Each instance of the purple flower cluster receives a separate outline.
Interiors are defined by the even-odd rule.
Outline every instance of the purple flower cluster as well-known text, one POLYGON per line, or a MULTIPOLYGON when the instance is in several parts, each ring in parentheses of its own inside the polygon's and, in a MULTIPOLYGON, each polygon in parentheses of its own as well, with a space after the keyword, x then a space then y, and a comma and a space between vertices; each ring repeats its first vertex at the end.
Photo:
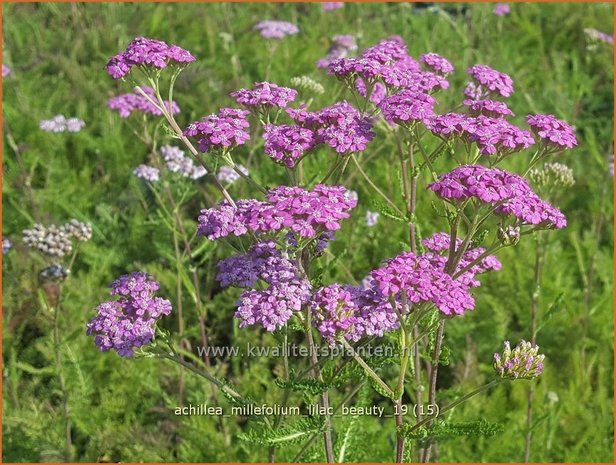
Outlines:
POLYGON ((351 35, 337 35, 332 38, 331 43, 326 56, 317 62, 317 68, 327 68, 334 60, 347 57, 349 52, 357 49, 355 37, 351 35))
POLYGON ((593 28, 584 28, 584 32, 588 38, 592 41, 598 41, 603 42, 609 44, 613 46, 614 44, 614 39, 613 35, 608 34, 593 28))
MULTIPOLYGON (((526 149, 535 143, 534 139, 529 131, 521 129, 510 123, 504 117, 491 117, 482 115, 474 116, 468 114, 448 113, 433 118, 426 122, 427 126, 434 134, 445 138, 456 135, 469 143, 476 143, 482 155, 507 154, 526 149)), ((490 108, 505 111, 504 109, 490 104, 490 108)))
POLYGON ((426 121, 434 117, 433 108, 436 102, 434 98, 426 93, 409 90, 403 90, 395 94, 385 98, 378 104, 385 119, 389 122, 401 125, 406 125, 418 121, 426 121))
POLYGON ((204 118, 200 121, 190 124, 183 133, 186 136, 198 138, 199 149, 203 152, 207 152, 211 150, 225 150, 239 145, 243 145, 250 137, 247 129, 249 126, 247 119, 249 112, 245 110, 230 108, 221 108, 218 114, 213 114, 204 118))
POLYGON ((470 113, 474 116, 482 115, 495 118, 502 116, 514 116, 514 114, 504 102, 492 100, 474 100, 466 99, 464 101, 464 105, 468 106, 470 113))
POLYGON ((269 124, 265 126, 263 136, 265 140, 264 150, 267 155, 277 162, 282 164, 292 169, 301 157, 309 150, 315 146, 315 134, 309 129, 294 125, 273 125, 269 124))
MULTIPOLYGON (((222 165, 219 169, 218 173, 216 175, 217 180, 222 183, 229 184, 233 184, 242 176, 236 172, 233 168, 227 165, 222 165)), ((238 170, 246 175, 250 175, 248 169, 242 165, 239 164, 235 166, 238 170)))
POLYGON ((509 14, 510 14, 510 5, 507 3, 496 3, 493 10, 494 15, 499 16, 505 16, 509 14))
POLYGON ((370 119, 361 116, 360 112, 347 102, 343 101, 313 112, 302 109, 287 109, 287 112, 299 126, 312 130, 315 134, 315 144, 323 143, 336 150, 337 153, 351 153, 363 151, 367 145, 375 136, 370 119))
POLYGON ((10 75, 11 73, 11 69, 7 66, 3 64, 2 65, 2 77, 6 77, 10 75))
POLYGON ((254 85, 252 89, 241 89, 230 94, 238 103, 249 108, 270 107, 275 107, 284 108, 297 97, 297 90, 284 87, 272 83, 264 82, 259 82, 254 85))
POLYGON ((125 51, 111 58, 106 67, 107 72, 113 79, 120 79, 130 72, 133 66, 140 66, 153 67, 157 69, 162 69, 166 67, 170 64, 183 65, 193 62, 195 59, 188 51, 183 49, 176 45, 169 45, 163 41, 141 37, 137 37, 130 43, 125 51))
MULTIPOLYGON (((325 340, 333 347, 339 338, 354 330, 354 325, 359 321, 355 315, 356 309, 354 297, 351 291, 338 284, 334 284, 320 288, 314 294, 310 302, 310 306, 314 325, 325 340)), ((350 338, 354 338, 352 334, 350 338)))
POLYGON ((421 64, 407 54, 407 48, 403 40, 397 36, 382 41, 375 45, 365 49, 358 58, 341 58, 331 61, 328 67, 328 72, 350 84, 360 79, 365 81, 364 86, 372 85, 377 82, 381 82, 387 86, 427 93, 440 89, 447 89, 450 83, 442 76, 454 68, 446 59, 436 54, 430 54, 424 55, 424 64, 435 70, 436 74, 429 71, 421 71, 421 64))
POLYGON ((134 169, 133 174, 139 178, 151 182, 156 182, 160 180, 160 173, 159 169, 145 164, 141 164, 134 169))
POLYGON ((245 234, 249 231, 265 233, 275 233, 283 229, 287 229, 304 238, 312 238, 323 232, 339 230, 340 221, 349 217, 349 210, 356 206, 356 202, 345 197, 346 188, 339 186, 316 185, 311 192, 297 187, 280 186, 269 191, 266 203, 255 200, 242 200, 237 202, 237 208, 225 203, 213 208, 202 210, 199 219, 199 233, 212 240, 232 235, 239 236, 245 234))
POLYGON ((196 166, 191 158, 187 157, 181 149, 177 147, 168 145, 165 145, 160 148, 160 152, 165 162, 167 169, 172 172, 181 174, 184 177, 195 180, 207 175, 207 170, 202 166, 196 166))
POLYGON ((452 73, 454 69, 453 65, 446 59, 440 55, 435 53, 428 53, 420 55, 420 60, 429 70, 442 75, 445 76, 452 73))
POLYGON ((283 326, 294 313, 300 311, 303 305, 308 302, 310 295, 310 283, 301 277, 299 272, 293 263, 286 258, 278 251, 274 242, 268 241, 253 245, 246 254, 227 258, 219 262, 217 279, 223 287, 232 286, 243 288, 253 288, 259 281, 264 284, 265 289, 250 289, 243 292, 239 299, 235 317, 241 320, 240 327, 258 324, 262 326, 268 331, 273 331, 277 328, 283 326))
MULTIPOLYGON (((134 92, 116 96, 109 99, 107 104, 110 109, 118 111, 119 115, 123 118, 129 117, 131 113, 136 112, 158 116, 162 114, 159 108, 151 103, 148 99, 136 91, 134 92)), ((171 106, 166 100, 165 106, 172 114, 176 114, 180 112, 180 108, 175 101, 171 102, 171 106)), ((157 101, 154 91, 151 87, 145 86, 140 87, 153 101, 157 101)))
POLYGON ((526 120, 536 137, 544 144, 552 148, 559 150, 570 149, 577 145, 577 141, 574 129, 569 125, 563 121, 557 119, 552 115, 539 115, 531 115, 527 116, 526 120))
MULTIPOLYGON (((474 308, 475 304, 474 298, 469 294, 468 289, 462 282, 453 279, 439 266, 434 264, 433 255, 416 255, 411 252, 406 252, 388 260, 379 268, 371 272, 371 276, 374 280, 378 288, 383 295, 394 298, 398 303, 406 299, 410 307, 424 303, 432 303, 444 315, 448 316, 459 315, 474 308)), ((402 312, 410 310, 407 308, 401 308, 402 312)))
POLYGON ((467 73, 475 80, 475 84, 470 83, 465 90, 465 95, 472 99, 477 99, 481 96, 486 96, 491 93, 499 95, 503 97, 509 97, 514 92, 513 85, 513 81, 510 76, 495 70, 486 65, 477 64, 468 69, 467 73))
POLYGON ((286 21, 264 20, 255 25, 254 29, 260 32, 261 36, 268 39, 281 39, 288 35, 293 35, 299 33, 299 28, 294 24, 286 21))
POLYGON ((367 98, 373 103, 377 105, 386 97, 387 93, 387 88, 383 83, 379 82, 375 82, 369 92, 367 88, 364 79, 358 78, 355 83, 355 87, 358 92, 362 97, 367 98))
POLYGON ((345 6, 344 2, 322 2, 321 5, 323 10, 326 11, 330 11, 342 8, 345 6))
MULTIPOLYGON (((422 245, 429 251, 424 255, 429 258, 435 266, 444 271, 447 263, 447 254, 450 248, 450 237, 447 233, 441 232, 435 234, 428 238, 423 240, 422 245)), ((497 271, 501 269, 502 265, 495 255, 488 255, 455 279, 468 288, 480 286, 480 282, 474 278, 476 275, 485 273, 489 271, 497 271)), ((487 250, 482 247, 468 248, 463 252, 453 274, 460 272, 476 260, 487 250)), ((456 254, 463 243, 462 239, 457 239, 456 244, 456 254)))
POLYGON ((458 202, 472 198, 496 208, 494 212, 505 215, 514 215, 522 224, 533 225, 542 228, 552 228, 561 229, 566 226, 566 218, 559 210, 540 198, 534 193, 525 179, 519 175, 495 168, 488 168, 478 165, 463 165, 441 176, 438 181, 428 185, 440 198, 454 202, 458 202))
POLYGON ((97 307, 98 315, 87 323, 87 335, 94 335, 96 344, 101 351, 115 350, 120 356, 129 357, 133 355, 135 349, 151 342, 154 338, 156 321, 164 315, 169 315, 171 311, 171 304, 168 300, 158 297, 154 297, 154 293, 159 289, 160 285, 144 272, 134 272, 129 275, 124 275, 111 284, 111 294, 119 297, 115 300, 104 302, 97 307))
POLYGON ((374 227, 378 222, 380 215, 380 213, 371 211, 367 211, 365 216, 365 220, 366 226, 370 227, 374 227))

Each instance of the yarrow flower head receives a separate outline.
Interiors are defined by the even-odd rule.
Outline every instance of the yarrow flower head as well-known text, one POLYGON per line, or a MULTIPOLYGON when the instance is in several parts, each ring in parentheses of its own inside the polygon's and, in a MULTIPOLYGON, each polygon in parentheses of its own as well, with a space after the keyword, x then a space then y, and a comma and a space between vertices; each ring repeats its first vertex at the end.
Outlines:
POLYGON ((67 118, 62 115, 57 115, 52 118, 48 120, 42 120, 39 125, 40 129, 47 132, 52 132, 56 133, 65 132, 78 132, 85 127, 85 122, 78 118, 73 117, 71 118, 67 118))
MULTIPOLYGON (((217 180, 222 183, 227 184, 232 184, 236 182, 242 176, 235 171, 232 167, 227 165, 222 165, 219 169, 218 173, 216 175, 217 180)), ((250 174, 249 173, 248 169, 244 166, 239 164, 235 166, 238 170, 246 175, 250 174)))
POLYGON ((513 116, 515 115, 504 102, 492 100, 478 100, 466 99, 464 101, 464 105, 468 106, 470 112, 473 116, 484 115, 490 117, 513 116))
POLYGON ((291 78, 290 82, 292 86, 311 95, 322 95, 325 91, 323 85, 308 76, 297 76, 292 78, 291 78))
POLYGON ((346 335, 349 331, 353 331, 354 327, 358 320, 355 314, 356 308, 353 295, 349 290, 338 284, 328 285, 317 290, 310 301, 310 307, 312 314, 312 322, 324 339, 332 346, 342 337, 346 335))
POLYGON ((252 109, 258 109, 262 107, 275 107, 284 108, 297 97, 297 90, 266 82, 259 82, 254 85, 252 89, 241 89, 230 94, 239 104, 252 109))
POLYGON ((477 85, 468 86, 464 93, 470 98, 475 98, 479 95, 497 94, 503 97, 508 97, 512 95, 514 91, 513 86, 513 81, 510 76, 495 70, 486 65, 477 64, 468 69, 467 72, 475 81, 477 85))
POLYGON ((134 175, 139 178, 149 182, 156 182, 160 180, 160 173, 159 169, 145 164, 141 164, 134 169, 133 172, 134 175))
POLYGON ((345 197, 345 187, 317 185, 311 192, 297 187, 280 186, 268 191, 267 201, 247 200, 237 202, 236 208, 224 203, 210 209, 202 210, 199 220, 199 233, 211 240, 231 235, 240 236, 250 231, 268 233, 286 229, 300 237, 311 238, 327 231, 339 230, 341 220, 349 217, 349 210, 356 206, 356 202, 345 197))
POLYGON ((519 175, 495 168, 487 168, 480 165, 462 165, 443 175, 435 182, 429 185, 429 189, 433 190, 439 197, 454 203, 469 199, 473 199, 496 208, 495 212, 506 216, 511 215, 517 218, 521 224, 532 225, 541 228, 553 228, 560 229, 566 227, 566 218, 559 210, 540 198, 532 190, 525 179, 519 175))
POLYGON ((31 229, 27 229, 22 232, 23 236, 23 241, 26 247, 36 249, 45 255, 55 258, 61 258, 71 253, 72 249, 71 237, 65 228, 61 226, 53 225, 46 227, 41 224, 37 223, 31 229))
POLYGON ((190 124, 183 133, 186 136, 197 138, 199 147, 202 152, 208 152, 216 150, 227 150, 245 143, 249 140, 250 136, 246 129, 250 126, 247 119, 249 112, 245 110, 230 108, 221 108, 218 114, 213 114, 204 118, 200 121, 190 124))
MULTIPOLYGON (((409 306, 431 303, 445 316, 462 315, 465 311, 474 309, 475 302, 465 286, 460 282, 454 280, 439 267, 434 264, 431 256, 417 255, 411 252, 407 252, 385 261, 384 265, 370 273, 378 288, 382 294, 393 298, 400 302, 407 300, 409 306)), ((401 312, 408 312, 410 308, 404 308, 404 304, 401 312)))
POLYGON ((538 353, 539 347, 523 340, 513 349, 511 349, 509 341, 504 341, 504 350, 502 354, 494 353, 494 369, 499 377, 509 379, 532 379, 537 377, 543 372, 545 355, 538 353))
POLYGON ((267 155, 274 160, 290 168, 295 167, 297 163, 306 152, 316 145, 315 134, 312 130, 295 125, 275 125, 269 124, 265 126, 263 136, 265 140, 264 150, 267 155))
POLYGON ((80 242, 84 242, 89 241, 92 237, 92 225, 89 223, 81 222, 75 219, 71 219, 69 222, 62 226, 62 229, 71 237, 75 239, 80 242))
POLYGON ((59 283, 67 279, 70 273, 70 270, 58 264, 51 264, 40 271, 38 275, 39 282, 42 283, 49 281, 59 283))
POLYGON ((378 222, 380 215, 380 213, 371 211, 367 211, 366 214, 365 218, 365 222, 368 227, 374 227, 378 222))
POLYGON ((255 25, 254 29, 260 32, 261 36, 268 39, 281 39, 288 35, 294 35, 299 32, 299 28, 295 24, 284 21, 266 20, 260 22, 255 25))
POLYGON ((532 168, 528 174, 530 181, 539 188, 565 188, 573 186, 576 183, 573 175, 573 170, 566 165, 559 163, 545 163, 542 168, 532 168))
MULTIPOLYGON (((135 112, 158 116, 162 115, 161 109, 152 104, 149 100, 136 90, 134 92, 119 95, 109 99, 107 104, 110 109, 117 111, 122 118, 126 118, 135 112)), ((168 101, 165 101, 165 108, 172 114, 176 114, 180 112, 180 108, 175 101, 172 101, 170 106, 168 101)), ((153 101, 157 101, 154 90, 150 87, 146 86, 142 86, 141 88, 145 94, 149 96, 153 101)))
POLYGON ((349 52, 357 50, 357 46, 355 38, 353 35, 336 35, 331 39, 331 43, 325 57, 319 60, 317 63, 317 68, 326 68, 335 60, 347 57, 349 52))
POLYGON ((584 28, 584 32, 590 41, 601 42, 614 46, 614 39, 613 35, 605 33, 593 28, 584 28))
MULTIPOLYGON (((493 117, 481 115, 473 116, 468 114, 448 113, 425 120, 426 124, 433 134, 446 138, 457 136, 469 143, 476 143, 482 155, 509 155, 517 151, 526 149, 535 143, 531 133, 512 124, 502 117, 493 117)), ((499 111, 504 112, 504 107, 490 105, 492 112, 499 111)))
POLYGON ((535 135, 541 143, 550 148, 559 150, 570 149, 577 145, 577 140, 574 129, 569 125, 563 121, 557 119, 552 115, 539 115, 531 115, 527 116, 526 120, 535 135))
POLYGON ((206 175, 207 171, 204 167, 195 165, 192 159, 186 156, 183 150, 177 147, 168 145, 164 145, 160 148, 160 152, 165 162, 166 168, 173 173, 178 173, 184 177, 196 180, 206 175))
POLYGON ((398 93, 385 98, 378 104, 385 119, 391 123, 406 125, 419 121, 426 121, 434 116, 433 108, 436 102, 433 97, 422 92, 417 92, 409 90, 403 90, 398 93))
POLYGON ((171 303, 167 300, 153 295, 161 286, 144 272, 135 272, 128 275, 124 275, 111 284, 111 294, 119 297, 115 300, 104 302, 97 307, 98 314, 87 323, 87 335, 95 335, 95 345, 102 351, 115 350, 120 356, 129 357, 133 355, 135 349, 150 343, 154 339, 156 321, 161 317, 171 313, 171 303))
POLYGON ((420 55, 420 60, 429 70, 442 75, 446 75, 451 74, 454 70, 453 65, 446 59, 440 55, 433 53, 428 53, 420 55))
POLYGON ((287 113, 292 117, 299 126, 310 129, 315 133, 315 140, 317 144, 323 143, 336 150, 337 153, 353 153, 365 150, 366 146, 375 136, 370 119, 361 116, 359 111, 347 102, 343 101, 314 112, 307 111, 303 109, 287 109, 287 113))
POLYGON ((510 14, 510 5, 507 3, 498 3, 494 5, 493 13, 497 16, 505 16, 509 14, 510 14))
POLYGON ((2 77, 6 77, 10 75, 11 73, 11 69, 7 66, 3 64, 2 65, 2 77))
POLYGON ((136 37, 128 46, 126 50, 111 58, 106 67, 107 72, 112 78, 117 79, 122 78, 128 74, 134 66, 150 67, 156 69, 163 69, 170 65, 184 66, 196 60, 187 50, 183 49, 176 45, 169 45, 163 41, 141 37, 136 37))
POLYGON ((258 282, 262 283, 258 290, 250 289, 243 292, 239 299, 235 317, 240 320, 240 327, 257 324, 263 327, 268 331, 272 331, 284 325, 294 313, 300 311, 303 305, 307 303, 310 296, 310 283, 301 277, 299 271, 293 263, 282 255, 273 241, 266 241, 252 246, 246 254, 227 258, 219 262, 217 279, 223 287, 232 286, 243 288, 253 288, 258 282))
POLYGON ((342 8, 345 6, 344 2, 322 2, 321 5, 323 10, 326 11, 330 11, 342 8))

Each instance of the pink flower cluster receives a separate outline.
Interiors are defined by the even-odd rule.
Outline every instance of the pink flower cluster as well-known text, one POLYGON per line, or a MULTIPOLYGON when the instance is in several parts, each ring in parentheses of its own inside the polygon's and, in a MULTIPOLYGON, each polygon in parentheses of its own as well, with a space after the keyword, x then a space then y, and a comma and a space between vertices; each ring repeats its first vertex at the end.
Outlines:
POLYGON ((242 293, 238 302, 238 308, 235 315, 241 321, 240 327, 257 324, 261 325, 268 331, 273 331, 286 323, 293 313, 300 311, 303 305, 307 303, 310 295, 310 283, 301 277, 299 272, 295 265, 281 254, 273 241, 254 244, 246 254, 230 257, 220 261, 217 266, 219 271, 217 278, 223 287, 232 286, 243 288, 252 288, 259 282, 263 284, 257 289, 247 290, 242 293))
POLYGON ((251 138, 246 130, 249 126, 247 119, 249 112, 245 110, 230 108, 221 108, 218 114, 213 114, 204 118, 200 121, 190 124, 183 133, 185 136, 198 138, 199 149, 203 152, 207 152, 211 150, 224 150, 243 144, 251 138))
POLYGON ((542 228, 552 228, 561 229, 566 226, 566 218, 559 210, 540 198, 534 193, 525 179, 519 175, 495 168, 487 168, 480 165, 463 165, 441 176, 438 181, 429 185, 430 189, 436 193, 439 197, 452 202, 457 202, 471 198, 495 208, 495 212, 504 215, 512 215, 518 219, 521 224, 532 225, 542 228))
POLYGON ((425 93, 408 90, 403 90, 395 94, 385 98, 378 105, 384 117, 388 122, 403 125, 418 121, 426 121, 435 116, 433 110, 436 100, 431 96, 425 93))
MULTIPOLYGON (((482 155, 507 154, 526 149, 535 143, 534 139, 529 131, 521 129, 501 117, 492 117, 481 115, 475 117, 468 114, 449 113, 437 116, 427 121, 426 124, 433 134, 446 138, 455 135, 470 143, 476 143, 482 155)), ((504 109, 490 104, 490 108, 505 111, 504 109)))
POLYGON ((370 273, 380 291, 386 296, 395 298, 401 301, 405 298, 410 306, 426 303, 434 304, 442 314, 448 316, 459 315, 474 308, 475 304, 474 298, 470 295, 466 286, 462 283, 453 279, 438 266, 434 264, 431 256, 416 255, 411 252, 406 252, 388 260, 379 268, 370 273))
POLYGON ((255 25, 254 29, 260 32, 261 36, 268 39, 281 39, 288 35, 293 35, 299 33, 299 28, 294 24, 286 21, 264 20, 255 25))
POLYGON ((349 217, 349 211, 356 206, 356 201, 345 197, 346 189, 341 186, 316 185, 311 192, 298 187, 280 186, 269 191, 265 202, 254 200, 245 200, 237 202, 237 208, 222 202, 218 207, 202 210, 199 219, 199 233, 212 240, 232 235, 239 236, 251 231, 257 233, 274 233, 286 229, 304 238, 313 238, 321 233, 340 229, 340 221, 349 217))
MULTIPOLYGON (((110 98, 107 104, 110 109, 117 111, 122 118, 127 118, 134 112, 136 112, 158 116, 162 114, 159 108, 151 103, 148 99, 135 90, 134 92, 120 95, 110 98)), ((174 100, 170 106, 168 101, 165 101, 165 107, 173 114, 180 113, 180 108, 174 100)), ((140 87, 153 101, 157 101, 154 91, 151 87, 145 86, 140 87)))
POLYGON ((259 82, 254 85, 252 89, 241 89, 230 94, 236 101, 236 102, 249 108, 268 107, 277 107, 284 108, 297 97, 297 91, 293 89, 280 86, 272 83, 264 82, 259 82))
POLYGON ((312 130, 294 125, 275 125, 269 124, 265 126, 263 136, 265 140, 264 150, 267 155, 277 162, 291 168, 295 167, 300 158, 309 150, 315 146, 315 135, 312 130))
POLYGON ((512 95, 514 91, 513 86, 513 81, 510 76, 495 70, 486 65, 477 64, 468 69, 467 73, 474 79, 475 83, 470 83, 465 90, 465 95, 472 99, 477 99, 490 93, 494 93, 504 97, 508 97, 512 95))
POLYGON ((299 126, 312 130, 315 134, 316 143, 323 143, 334 149, 339 153, 351 153, 365 150, 366 146, 375 136, 372 130, 372 124, 369 119, 360 115, 359 111, 347 102, 343 101, 313 112, 302 109, 287 109, 287 113, 299 126))
POLYGON ((135 349, 151 342, 154 336, 154 326, 159 317, 171 314, 171 303, 166 299, 154 296, 160 285, 144 272, 135 272, 128 275, 124 275, 111 284, 111 294, 120 297, 116 300, 104 302, 97 307, 98 315, 87 323, 87 335, 94 335, 96 344, 102 352, 114 349, 121 356, 128 357, 133 355, 135 349))
POLYGON ((446 59, 440 55, 435 53, 428 53, 420 55, 420 61, 430 70, 441 75, 445 76, 452 73, 454 69, 453 65, 446 59))
POLYGON ((531 115, 527 116, 526 120, 533 132, 544 144, 553 148, 563 150, 568 148, 572 148, 577 145, 577 140, 574 129, 568 124, 563 121, 557 119, 552 115, 531 115))
POLYGON ((466 99, 463 103, 469 108, 469 112, 474 116, 482 115, 490 117, 513 116, 515 115, 504 102, 493 100, 474 100, 466 99))
POLYGON ((358 319, 355 315, 355 306, 354 297, 350 290, 338 284, 335 284, 319 288, 314 294, 310 302, 313 324, 322 336, 332 347, 341 336, 346 336, 348 332, 353 330, 358 319))
POLYGON ((170 64, 185 65, 196 60, 188 51, 176 45, 169 45, 163 41, 141 37, 137 37, 130 43, 125 51, 111 58, 106 67, 107 72, 112 78, 117 79, 122 78, 131 71, 132 67, 137 66, 150 66, 157 69, 162 69, 166 67, 170 64))

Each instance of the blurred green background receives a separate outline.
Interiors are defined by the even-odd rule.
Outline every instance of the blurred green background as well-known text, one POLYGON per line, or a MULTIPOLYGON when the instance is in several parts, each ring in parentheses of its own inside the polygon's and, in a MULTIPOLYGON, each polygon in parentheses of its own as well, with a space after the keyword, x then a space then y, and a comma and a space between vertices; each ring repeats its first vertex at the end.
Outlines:
MULTIPOLYGON (((456 67, 449 90, 438 97, 441 112, 461 102, 467 67, 480 62, 513 76, 516 92, 508 101, 521 125, 526 113, 551 113, 575 126, 581 144, 557 158, 574 170, 576 186, 559 194, 557 204, 569 218, 569 228, 548 234, 544 285, 541 289, 539 345, 546 356, 546 371, 536 383, 532 462, 609 462, 613 461, 613 182, 609 172, 609 155, 613 153, 613 47, 587 40, 584 27, 611 33, 614 9, 610 3, 512 4, 510 16, 495 17, 492 4, 438 4, 429 9, 410 4, 352 4, 328 13, 317 4, 3 4, 3 61, 13 72, 3 80, 3 237, 9 237, 15 246, 3 259, 3 462, 62 461, 64 442, 61 401, 54 362, 51 320, 42 303, 36 277, 43 262, 21 244, 21 231, 35 223, 65 223, 70 217, 93 223, 95 237, 83 246, 64 289, 62 312, 62 347, 73 430, 73 458, 82 461, 266 461, 267 449, 237 439, 247 425, 230 420, 222 425, 206 417, 175 417, 178 369, 152 360, 121 359, 114 353, 100 353, 84 332, 97 304, 107 298, 107 283, 121 274, 138 269, 149 271, 162 281, 164 294, 173 296, 175 273, 169 259, 172 243, 147 190, 131 173, 135 166, 148 160, 148 149, 132 133, 128 123, 106 108, 107 98, 130 90, 130 84, 111 80, 104 71, 105 62, 138 35, 166 40, 189 50, 199 59, 180 76, 174 96, 183 111, 176 117, 182 126, 224 106, 235 106, 227 93, 265 79, 288 86, 292 77, 306 75, 323 84, 327 92, 314 98, 313 108, 331 104, 340 94, 341 84, 314 65, 326 53, 333 34, 355 34, 361 49, 395 33, 405 39, 413 57, 432 50, 448 58, 456 67), (263 18, 296 22, 301 33, 272 45, 251 29, 263 18), (39 121, 59 113, 84 119, 87 127, 78 134, 52 134, 39 130, 39 121)), ((441 370, 440 387, 451 392, 468 392, 490 377, 492 356, 506 339, 528 338, 536 242, 531 238, 500 253, 504 269, 482 279, 476 310, 448 324, 446 343, 450 363, 441 370)), ((504 423, 504 432, 490 438, 459 438, 440 443, 438 459, 444 462, 513 462, 523 460, 527 382, 505 384, 455 410, 455 421, 485 420, 504 423)), ((406 236, 405 226, 383 216, 373 229, 364 224, 366 210, 375 210, 373 193, 351 169, 342 181, 359 193, 359 206, 330 248, 339 259, 328 267, 327 282, 360 280, 383 259, 399 253, 406 236)), ((219 371, 254 398, 276 403, 280 395, 271 383, 280 369, 277 359, 246 362, 219 361, 219 371)), ((392 461, 394 421, 360 418, 345 459, 349 461, 392 461)), ((235 292, 210 292, 207 326, 212 344, 237 343, 271 341, 255 328, 238 331, 232 322, 235 292)), ((392 141, 376 139, 365 153, 364 168, 387 193, 400 195, 392 141)), ((258 153, 249 160, 241 149, 235 158, 269 186, 285 182, 284 171, 258 153)), ((424 236, 445 227, 431 209, 432 194, 421 192, 418 217, 424 236)), ((201 404, 210 394, 210 387, 187 374, 186 401, 201 404)), ((215 192, 202 181, 187 203, 184 215, 192 228, 203 202, 198 192, 215 192)), ((199 272, 204 286, 211 288, 213 260, 230 252, 208 244, 206 265, 199 272)), ((324 149, 306 162, 308 174, 325 171, 332 157, 324 149)), ((198 345, 197 315, 185 309, 187 339, 198 345)), ((508 169, 521 171, 526 155, 516 155, 504 163, 508 169)), ((239 181, 230 188, 236 197, 256 195, 239 181)), ((278 460, 291 460, 299 446, 280 450, 278 460)), ((323 461, 318 445, 304 459, 323 461)), ((445 171, 453 165, 440 159, 438 169, 445 171)), ((165 324, 172 332, 177 325, 171 318, 165 324)))

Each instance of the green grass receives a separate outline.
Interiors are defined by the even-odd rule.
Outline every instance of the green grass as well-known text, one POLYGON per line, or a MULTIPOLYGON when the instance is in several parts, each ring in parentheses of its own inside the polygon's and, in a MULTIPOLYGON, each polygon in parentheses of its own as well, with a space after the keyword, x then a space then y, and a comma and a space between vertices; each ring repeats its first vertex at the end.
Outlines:
MULTIPOLYGON (((94 238, 83 246, 64 290, 62 310, 62 348, 73 428, 74 459, 82 461, 267 461, 267 448, 242 442, 237 435, 259 424, 224 420, 224 427, 207 417, 175 417, 178 369, 151 359, 133 360, 99 352, 85 333, 85 324, 94 314, 94 306, 107 298, 107 284, 120 274, 142 268, 162 281, 164 295, 176 295, 172 240, 147 189, 131 174, 134 167, 148 159, 148 148, 134 136, 128 123, 106 108, 108 97, 129 91, 131 84, 113 81, 104 71, 106 60, 139 34, 179 44, 199 58, 179 78, 174 95, 183 111, 177 116, 181 126, 233 103, 227 93, 265 79, 287 86, 293 76, 307 75, 326 86, 325 94, 314 98, 313 108, 333 103, 342 90, 339 83, 313 64, 326 53, 331 35, 356 34, 360 49, 395 33, 405 38, 413 57, 430 50, 446 56, 456 67, 449 90, 438 97, 441 112, 459 103, 467 66, 482 62, 513 76, 516 92, 508 101, 520 125, 528 112, 552 113, 576 126, 580 145, 557 158, 574 170, 577 184, 559 195, 558 203, 570 222, 563 231, 543 233, 548 240, 544 282, 541 289, 539 346, 546 355, 546 371, 536 383, 532 462, 613 462, 613 188, 606 157, 613 152, 613 48, 603 44, 589 51, 583 29, 590 26, 609 33, 614 12, 612 4, 513 4, 510 17, 495 18, 490 4, 472 4, 454 14, 460 5, 450 3, 451 15, 419 11, 409 4, 349 4, 343 9, 327 13, 314 4, 60 4, 3 4, 3 60, 14 72, 3 84, 3 234, 16 245, 3 261, 3 462, 62 461, 64 444, 61 398, 55 368, 51 318, 44 305, 36 277, 42 261, 20 243, 21 231, 36 222, 62 223, 73 217, 94 224, 94 238), (297 22, 302 33, 284 40, 273 50, 251 27, 267 17, 297 22), (59 113, 84 119, 88 126, 79 134, 49 134, 38 129, 39 121, 59 113), (8 142, 9 134, 17 146, 17 154, 8 142)), ((441 369, 442 402, 448 394, 472 390, 491 376, 492 353, 500 349, 503 340, 529 338, 535 240, 529 238, 499 254, 504 269, 481 279, 475 311, 448 323, 445 344, 450 351, 449 364, 441 369)), ((438 459, 443 462, 514 462, 523 460, 527 382, 502 385, 453 411, 453 422, 485 419, 505 425, 502 433, 488 438, 454 438, 440 443, 438 459)), ((373 192, 351 168, 343 182, 359 192, 360 204, 330 249, 340 260, 326 259, 325 283, 359 281, 382 260, 399 253, 406 238, 405 225, 382 216, 377 226, 369 230, 363 221, 366 210, 375 210, 373 192)), ((389 461, 393 459, 394 420, 344 419, 335 424, 338 449, 349 427, 347 461, 389 461)), ((216 367, 247 395, 270 404, 280 401, 280 390, 273 387, 273 379, 282 372, 280 360, 223 361, 216 367)), ((240 331, 232 321, 235 291, 209 294, 207 327, 213 345, 273 342, 274 338, 253 327, 240 331)), ((393 144, 380 133, 367 152, 364 168, 382 189, 400 199, 400 183, 393 144)), ((248 162, 247 149, 239 149, 235 158, 268 186, 287 182, 283 172, 258 150, 248 162)), ((419 225, 424 236, 444 228, 443 220, 433 215, 427 177, 420 179, 419 225)), ((212 187, 202 182, 198 191, 186 184, 173 186, 174 192, 191 189, 182 213, 192 231, 204 196, 216 195, 212 187)), ((212 289, 214 258, 229 255, 231 250, 209 244, 199 274, 204 291, 212 289)), ((186 401, 200 404, 210 398, 210 387, 186 373, 186 401)), ((198 316, 185 295, 186 338, 193 347, 199 344, 198 316)), ((324 149, 306 161, 307 177, 324 173, 333 157, 324 149)), ((504 162, 507 169, 520 171, 529 155, 522 153, 504 162)), ((230 188, 235 197, 258 195, 240 181, 230 188)), ((358 402, 386 404, 373 392, 362 390, 358 402)), ((300 446, 279 449, 277 460, 291 461, 300 446)), ((324 460, 319 443, 303 459, 324 460)), ((439 172, 454 166, 444 156, 438 162, 439 172)), ((174 332, 178 323, 170 317, 164 327, 174 332)))

